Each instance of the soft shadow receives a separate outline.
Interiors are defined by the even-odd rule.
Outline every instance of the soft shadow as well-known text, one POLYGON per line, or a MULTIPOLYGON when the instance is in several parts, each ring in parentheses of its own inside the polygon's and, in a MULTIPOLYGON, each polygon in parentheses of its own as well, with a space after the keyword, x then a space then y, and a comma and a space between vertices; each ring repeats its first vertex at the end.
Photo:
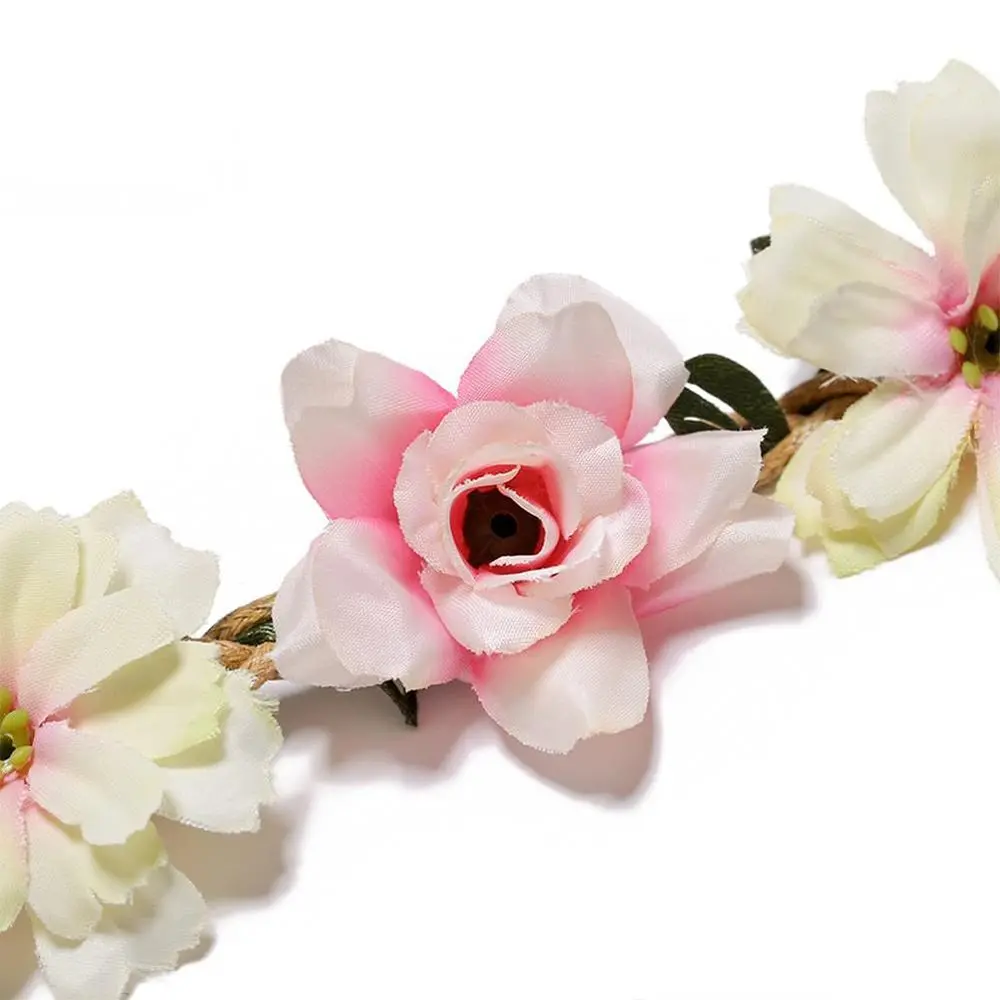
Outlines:
POLYGON ((33 938, 29 920, 24 912, 9 930, 0 935, 0 1000, 13 1000, 20 995, 37 970, 33 938))
POLYGON ((466 732, 483 715, 475 695, 465 684, 453 683, 427 689, 419 693, 419 724, 416 728, 407 726, 387 695, 375 688, 346 692, 312 688, 285 695, 280 702, 279 719, 287 739, 306 733, 320 733, 324 737, 327 772, 337 772, 338 780, 367 781, 388 775, 408 783, 423 784, 439 780, 456 770, 459 765, 454 749, 466 732))
MULTIPOLYGON (((307 796, 300 796, 263 811, 260 831, 246 834, 216 834, 158 818, 157 825, 172 863, 192 881, 217 913, 247 902, 272 900, 286 890, 291 872, 295 869, 299 833, 307 806, 307 796)), ((197 957, 198 948, 190 956, 197 957)))

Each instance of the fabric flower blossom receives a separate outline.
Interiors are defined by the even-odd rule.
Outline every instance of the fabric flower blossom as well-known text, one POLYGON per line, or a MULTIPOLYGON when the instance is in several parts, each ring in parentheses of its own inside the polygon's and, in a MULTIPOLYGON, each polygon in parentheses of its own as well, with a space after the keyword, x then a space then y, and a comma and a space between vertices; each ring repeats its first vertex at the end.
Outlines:
POLYGON ((249 677, 221 670, 212 644, 180 640, 195 630, 207 614, 218 582, 215 557, 176 545, 166 530, 150 522, 137 500, 127 493, 105 502, 76 521, 16 504, 0 509, 0 930, 8 930, 25 907, 32 923, 40 969, 58 1000, 117 1000, 140 973, 174 968, 180 953, 196 945, 206 922, 206 904, 190 880, 169 864, 153 818, 157 815, 216 832, 241 832, 257 827, 259 806, 271 797, 269 770, 281 738, 270 707, 251 693, 249 677))
POLYGON ((981 520, 990 565, 1000 575, 1000 117, 1000 92, 970 67, 952 61, 935 79, 869 95, 866 114, 867 140, 885 184, 933 245, 933 255, 886 231, 839 202, 801 187, 778 187, 771 195, 771 245, 748 263, 748 281, 739 298, 750 329, 768 346, 839 375, 882 379, 877 389, 849 409, 843 419, 813 435, 788 467, 774 495, 795 509, 799 535, 820 540, 837 574, 855 573, 910 550, 926 538, 940 519, 964 453, 976 452, 981 520))
POLYGON ((411 690, 459 678, 472 683, 485 710, 510 734, 534 748, 563 753, 582 737, 634 727, 645 714, 650 683, 637 619, 720 587, 776 568, 785 557, 792 526, 787 510, 752 493, 761 460, 759 433, 710 431, 641 445, 685 384, 687 373, 675 348, 652 322, 599 287, 575 276, 550 275, 533 278, 515 290, 501 313, 495 332, 464 372, 455 397, 426 376, 336 340, 308 350, 288 364, 283 381, 285 413, 303 480, 332 522, 285 580, 274 605, 276 667, 290 680, 347 689, 395 679, 411 690))

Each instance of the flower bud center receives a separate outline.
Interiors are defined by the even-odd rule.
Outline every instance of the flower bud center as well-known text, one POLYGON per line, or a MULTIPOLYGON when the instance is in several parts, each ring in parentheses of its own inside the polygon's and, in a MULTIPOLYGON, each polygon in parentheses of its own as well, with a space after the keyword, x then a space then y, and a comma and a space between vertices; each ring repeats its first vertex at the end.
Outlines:
POLYGON ((1000 317, 992 307, 983 304, 977 307, 965 328, 954 327, 950 328, 950 342, 952 347, 963 360, 962 373, 967 383, 973 388, 980 388, 983 374, 1000 371, 1000 317))
POLYGON ((14 708, 14 699, 12 694, 7 688, 0 688, 0 782, 9 775, 23 773, 29 768, 33 757, 33 730, 27 713, 24 709, 14 708))
POLYGON ((468 563, 475 569, 504 556, 532 555, 538 551, 542 535, 542 525, 538 518, 522 508, 512 499, 493 488, 470 492, 462 524, 462 534, 468 550, 468 563))

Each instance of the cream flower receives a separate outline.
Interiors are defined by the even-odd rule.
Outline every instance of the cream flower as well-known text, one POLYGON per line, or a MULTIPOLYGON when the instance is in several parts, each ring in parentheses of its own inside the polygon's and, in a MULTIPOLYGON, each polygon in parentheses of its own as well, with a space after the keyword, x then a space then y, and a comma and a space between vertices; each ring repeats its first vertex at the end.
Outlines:
POLYGON ((179 547, 164 529, 151 523, 136 499, 126 494, 107 501, 77 521, 14 504, 0 509, 0 930, 8 930, 26 906, 32 924, 40 969, 59 1000, 117 1000, 137 974, 174 968, 180 954, 196 944, 206 923, 206 905, 194 885, 169 863, 152 818, 159 815, 208 830, 234 833, 257 828, 259 806, 271 797, 269 769, 281 739, 270 708, 251 692, 249 677, 221 670, 211 644, 179 640, 196 629, 207 614, 218 581, 215 557, 179 547))
POLYGON ((795 509, 799 535, 820 539, 836 572, 845 576, 910 550, 926 538, 940 518, 964 452, 973 446, 978 463, 980 512, 989 561, 1000 575, 1000 150, 1000 92, 971 68, 953 61, 931 82, 902 84, 895 93, 874 92, 867 100, 867 139, 885 183, 933 244, 933 256, 884 230, 838 202, 807 189, 781 186, 771 196, 771 247, 752 258, 740 300, 750 329, 771 348, 844 376, 882 378, 882 385, 804 446, 785 472, 775 495, 795 509))

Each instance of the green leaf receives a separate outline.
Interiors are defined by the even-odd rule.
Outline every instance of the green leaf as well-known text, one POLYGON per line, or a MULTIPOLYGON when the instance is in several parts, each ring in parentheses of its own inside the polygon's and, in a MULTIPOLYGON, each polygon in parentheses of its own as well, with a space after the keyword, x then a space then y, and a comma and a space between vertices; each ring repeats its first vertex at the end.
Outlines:
MULTIPOLYGON (((686 361, 691 383, 726 405, 754 429, 767 429, 762 445, 762 450, 765 454, 791 431, 786 418, 778 402, 755 374, 736 362, 718 354, 704 354, 686 361)), ((717 418, 702 420, 706 423, 714 423, 719 426, 717 418)), ((738 426, 731 419, 728 426, 738 426)), ((674 426, 668 413, 668 421, 674 426)))
POLYGON ((738 424, 731 417, 705 398, 689 389, 684 388, 666 416, 667 421, 674 433, 679 435, 699 431, 720 429, 731 430, 739 430, 738 424))
POLYGON ((760 252, 769 248, 771 244, 771 237, 768 233, 764 235, 759 236, 750 241, 750 247, 752 255, 755 255, 760 252))

